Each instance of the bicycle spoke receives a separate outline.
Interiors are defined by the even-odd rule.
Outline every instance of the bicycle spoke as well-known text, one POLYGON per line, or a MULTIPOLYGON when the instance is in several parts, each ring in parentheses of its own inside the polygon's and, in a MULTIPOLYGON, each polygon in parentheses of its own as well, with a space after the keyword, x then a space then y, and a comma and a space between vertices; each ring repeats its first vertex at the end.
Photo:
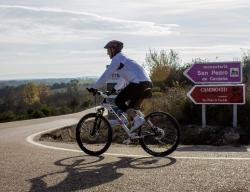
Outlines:
POLYGON ((149 153, 156 156, 164 156, 174 151, 178 145, 179 141, 179 126, 175 119, 171 116, 165 113, 161 112, 155 112, 146 117, 148 123, 141 127, 140 134, 143 136, 146 132, 147 134, 148 135, 140 139, 140 143, 144 150, 149 153))
POLYGON ((112 136, 112 130, 109 123, 108 122, 103 116, 98 116, 98 119, 96 114, 89 114, 81 119, 77 126, 76 132, 76 136, 77 142, 81 149, 85 152, 91 155, 99 155, 106 151, 110 145, 111 144, 112 136))

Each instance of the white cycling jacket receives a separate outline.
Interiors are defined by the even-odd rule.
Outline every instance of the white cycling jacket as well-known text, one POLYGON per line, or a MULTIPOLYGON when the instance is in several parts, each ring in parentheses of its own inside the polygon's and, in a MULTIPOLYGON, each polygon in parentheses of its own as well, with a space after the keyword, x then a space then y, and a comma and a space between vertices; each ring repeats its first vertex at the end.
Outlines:
POLYGON ((125 78, 119 77, 115 86, 114 87, 115 90, 118 91, 124 89, 128 84, 128 82, 124 79, 125 78))
POLYGON ((112 59, 111 63, 104 73, 102 75, 92 87, 95 89, 97 89, 99 88, 106 83, 109 78, 111 77, 114 72, 116 72, 129 83, 139 83, 145 81, 151 81, 148 75, 142 67, 134 61, 130 59, 123 54, 121 53, 117 53, 112 59))

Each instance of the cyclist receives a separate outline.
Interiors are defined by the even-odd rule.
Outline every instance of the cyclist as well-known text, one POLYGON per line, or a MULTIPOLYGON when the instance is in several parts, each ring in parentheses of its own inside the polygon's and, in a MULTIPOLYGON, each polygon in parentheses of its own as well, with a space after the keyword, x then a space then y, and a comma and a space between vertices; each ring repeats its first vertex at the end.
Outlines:
POLYGON ((133 119, 132 128, 131 126, 130 133, 131 133, 139 127, 144 123, 145 119, 134 110, 137 106, 139 100, 143 97, 145 93, 144 91, 149 88, 152 88, 152 84, 151 80, 143 68, 137 63, 133 60, 129 58, 122 53, 121 52, 123 48, 123 44, 121 41, 113 40, 107 43, 104 47, 107 51, 107 53, 112 61, 109 66, 97 81, 90 89, 91 93, 95 94, 97 89, 104 85, 109 78, 111 77, 114 72, 117 72, 121 78, 122 78, 127 82, 127 86, 119 92, 115 100, 115 104, 117 105, 119 109, 128 114, 129 119, 131 116, 133 119))

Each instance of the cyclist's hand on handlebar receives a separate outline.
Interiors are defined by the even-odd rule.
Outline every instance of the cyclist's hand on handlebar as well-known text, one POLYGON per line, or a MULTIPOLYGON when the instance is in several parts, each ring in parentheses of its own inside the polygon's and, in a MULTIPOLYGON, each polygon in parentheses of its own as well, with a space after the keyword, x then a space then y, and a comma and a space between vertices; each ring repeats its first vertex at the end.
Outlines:
POLYGON ((97 89, 91 88, 87 88, 88 92, 95 96, 97 93, 97 89))
POLYGON ((116 93, 116 89, 113 88, 110 92, 111 94, 116 93))
POLYGON ((116 91, 114 88, 109 91, 104 92, 109 96, 117 92, 116 91))

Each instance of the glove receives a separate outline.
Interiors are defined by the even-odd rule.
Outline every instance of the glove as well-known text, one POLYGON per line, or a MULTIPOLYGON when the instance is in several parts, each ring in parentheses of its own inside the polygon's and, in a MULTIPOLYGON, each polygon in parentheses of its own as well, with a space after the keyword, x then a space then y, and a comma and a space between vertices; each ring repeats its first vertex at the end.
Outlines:
POLYGON ((109 96, 117 92, 116 91, 114 88, 109 91, 104 92, 109 96))
POLYGON ((88 92, 95 96, 97 93, 97 89, 91 88, 87 88, 88 92))
POLYGON ((112 94, 116 93, 116 89, 112 88, 110 91, 110 94, 112 94))

